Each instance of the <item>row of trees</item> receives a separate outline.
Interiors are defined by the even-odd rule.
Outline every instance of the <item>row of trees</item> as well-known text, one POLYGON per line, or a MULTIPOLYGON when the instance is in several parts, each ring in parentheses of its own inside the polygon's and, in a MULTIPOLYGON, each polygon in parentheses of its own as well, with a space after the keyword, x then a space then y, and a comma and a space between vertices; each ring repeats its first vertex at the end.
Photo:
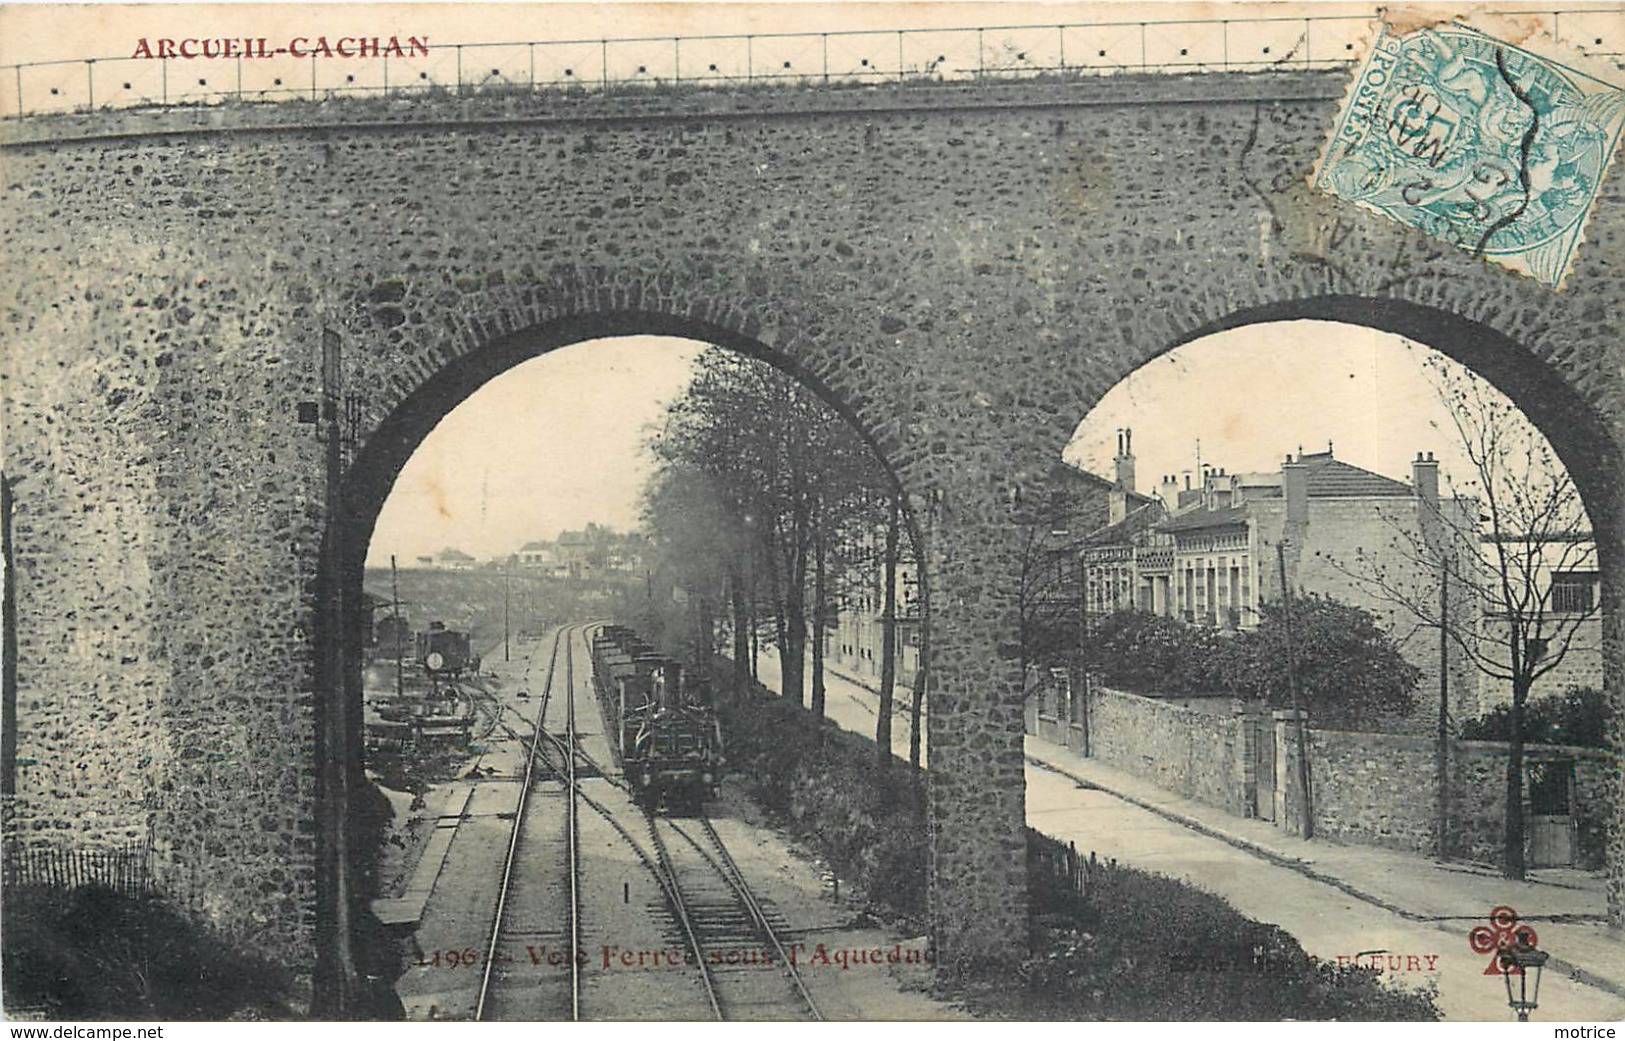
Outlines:
MULTIPOLYGON (((877 737, 881 764, 889 762, 897 632, 896 576, 905 546, 900 490, 874 452, 849 423, 793 379, 766 364, 714 347, 700 354, 692 383, 668 408, 664 425, 648 439, 656 467, 644 493, 644 521, 666 578, 689 595, 698 654, 710 655, 718 616, 726 617, 737 686, 755 678, 759 636, 765 631, 778 651, 784 696, 807 704, 818 717, 825 712, 824 635, 866 591, 879 592, 883 638, 877 737)), ((915 764, 924 676, 920 669, 913 704, 915 764)))

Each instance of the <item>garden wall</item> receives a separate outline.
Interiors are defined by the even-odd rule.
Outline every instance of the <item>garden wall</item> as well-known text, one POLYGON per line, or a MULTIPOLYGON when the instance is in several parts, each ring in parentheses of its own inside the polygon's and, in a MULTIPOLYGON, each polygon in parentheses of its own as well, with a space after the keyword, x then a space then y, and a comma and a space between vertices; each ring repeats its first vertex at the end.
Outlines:
MULTIPOLYGON (((1226 715, 1096 686, 1089 695, 1089 755, 1101 763, 1153 782, 1164 790, 1243 817, 1252 816, 1258 786, 1253 743, 1274 742, 1274 821, 1288 833, 1302 834, 1295 731, 1289 713, 1279 713, 1273 723, 1238 713, 1226 715)), ((1311 728, 1308 732, 1315 835, 1335 842, 1383 847, 1429 856, 1437 855, 1437 744, 1433 737, 1311 728)), ((1498 865, 1504 827, 1506 742, 1452 741, 1450 749, 1449 818, 1446 853, 1451 858, 1498 865)), ((1621 765, 1618 755, 1598 748, 1530 743, 1525 756, 1532 765, 1567 760, 1575 765, 1570 801, 1574 866, 1599 870, 1604 864, 1607 818, 1621 765)), ((1055 741, 1057 729, 1079 729, 1056 721, 1029 719, 1034 732, 1055 741)))
MULTIPOLYGON (((1335 841, 1389 848, 1430 856, 1436 853, 1437 801, 1436 742, 1425 737, 1310 729, 1311 781, 1316 835, 1335 841)), ((1500 863, 1505 809, 1505 773, 1508 748, 1505 742, 1455 741, 1451 743, 1447 856, 1491 865, 1500 863)), ((1570 759, 1575 764, 1572 800, 1575 866, 1597 870, 1603 866, 1605 833, 1611 787, 1620 770, 1619 757, 1605 750, 1559 745, 1531 744, 1524 751, 1531 764, 1570 759)), ((1296 745, 1287 739, 1280 744, 1286 828, 1299 831, 1296 745)), ((1526 784, 1525 808, 1530 809, 1526 784)))
POLYGON ((1117 769, 1152 781, 1166 790, 1241 816, 1246 814, 1251 801, 1245 775, 1245 721, 1237 715, 1223 716, 1097 686, 1089 694, 1090 746, 1093 758, 1117 769))

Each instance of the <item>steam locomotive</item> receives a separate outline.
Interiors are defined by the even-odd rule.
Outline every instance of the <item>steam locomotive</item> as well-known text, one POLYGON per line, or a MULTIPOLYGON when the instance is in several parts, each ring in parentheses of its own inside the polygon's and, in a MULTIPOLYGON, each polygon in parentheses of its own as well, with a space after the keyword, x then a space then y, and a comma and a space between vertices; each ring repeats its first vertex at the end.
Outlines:
POLYGON ((724 763, 721 733, 708 686, 687 673, 681 663, 660 654, 625 627, 605 625, 592 637, 593 680, 609 721, 624 775, 641 800, 650 806, 695 807, 716 794, 724 763))
POLYGON ((447 629, 442 621, 429 622, 428 631, 415 634, 416 659, 427 673, 440 675, 457 676, 465 671, 478 672, 481 659, 471 649, 470 636, 468 632, 447 629))

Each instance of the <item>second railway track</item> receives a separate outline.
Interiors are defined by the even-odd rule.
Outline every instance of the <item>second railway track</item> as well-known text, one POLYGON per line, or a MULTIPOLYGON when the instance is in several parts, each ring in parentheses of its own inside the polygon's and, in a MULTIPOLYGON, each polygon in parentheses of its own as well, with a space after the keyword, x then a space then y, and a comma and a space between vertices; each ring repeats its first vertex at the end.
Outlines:
POLYGON ((556 633, 532 736, 518 736, 526 748, 526 767, 486 950, 475 1018, 514 1020, 577 1019, 697 1019, 802 1020, 823 1018, 782 937, 786 925, 775 909, 759 899, 708 817, 668 818, 637 804, 614 770, 581 746, 596 733, 584 720, 599 718, 595 702, 577 706, 574 644, 584 627, 575 625, 556 633), (630 950, 681 952, 681 965, 667 965, 658 973, 625 971, 610 953, 630 950), (634 884, 643 898, 642 910, 630 900, 634 884))

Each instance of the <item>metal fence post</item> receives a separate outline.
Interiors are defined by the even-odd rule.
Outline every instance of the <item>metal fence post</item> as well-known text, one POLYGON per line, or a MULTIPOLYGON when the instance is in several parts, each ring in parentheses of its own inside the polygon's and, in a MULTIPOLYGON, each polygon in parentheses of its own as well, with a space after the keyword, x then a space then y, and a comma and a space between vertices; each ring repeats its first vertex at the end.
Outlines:
POLYGON ((463 92, 462 53, 463 50, 462 45, 456 45, 455 49, 456 55, 456 94, 460 96, 463 92))
POLYGON ((534 43, 527 43, 529 74, 530 87, 533 93, 536 85, 535 74, 534 47, 534 43))
POLYGON ((386 52, 382 57, 382 94, 387 95, 389 88, 388 65, 388 56, 386 52))
POLYGON ((898 76, 899 82, 903 82, 904 76, 904 30, 898 30, 898 63, 899 61, 898 76))
POLYGON ((982 79, 985 74, 984 39, 984 30, 978 27, 977 31, 978 53, 978 80, 982 79))
POLYGON ((1221 25, 1222 59, 1224 68, 1228 71, 1230 66, 1228 50, 1228 20, 1222 20, 1221 25))
MULTIPOLYGON (((747 84, 753 83, 754 67, 753 36, 747 35, 745 40, 747 55, 747 84)), ((826 56, 827 54, 827 36, 826 38, 826 56)), ((826 71, 827 69, 827 57, 826 59, 826 71)), ((826 72, 826 82, 827 80, 827 70, 826 72)))
POLYGON ((680 37, 674 37, 673 41, 674 45, 674 75, 673 80, 676 84, 681 82, 681 66, 680 37))
POLYGON ((15 67, 15 75, 17 87, 17 96, 18 114, 20 118, 24 113, 23 88, 22 66, 20 64, 15 67))
MULTIPOLYGON (((236 92, 236 97, 239 102, 242 100, 243 92, 242 67, 242 56, 239 54, 236 59, 236 77, 237 81, 236 92)), ((386 87, 387 85, 387 57, 386 59, 386 87)))
POLYGON ((1058 33, 1058 41, 1059 71, 1064 72, 1066 68, 1065 43, 1065 25, 1057 25, 1058 33))
POLYGON ((167 77, 168 57, 161 58, 161 99, 162 103, 167 104, 167 77))
POLYGON ((823 80, 826 87, 830 81, 828 52, 828 33, 822 34, 822 50, 823 80))
POLYGON ((86 59, 87 73, 87 89, 88 107, 93 110, 95 106, 94 97, 94 79, 93 75, 94 65, 94 59, 86 59))
POLYGON ((318 96, 317 77, 317 60, 316 55, 312 52, 311 59, 311 100, 316 101, 318 96))
POLYGON ((1141 60, 1140 65, 1142 73, 1148 71, 1148 60, 1146 36, 1147 28, 1146 23, 1142 22, 1140 26, 1141 60))
POLYGON ((1310 64, 1311 48, 1311 19, 1305 18, 1304 43, 1304 63, 1307 68, 1310 64))
POLYGON ((606 38, 601 41, 601 90, 606 93, 608 92, 608 65, 607 54, 608 42, 606 38))

